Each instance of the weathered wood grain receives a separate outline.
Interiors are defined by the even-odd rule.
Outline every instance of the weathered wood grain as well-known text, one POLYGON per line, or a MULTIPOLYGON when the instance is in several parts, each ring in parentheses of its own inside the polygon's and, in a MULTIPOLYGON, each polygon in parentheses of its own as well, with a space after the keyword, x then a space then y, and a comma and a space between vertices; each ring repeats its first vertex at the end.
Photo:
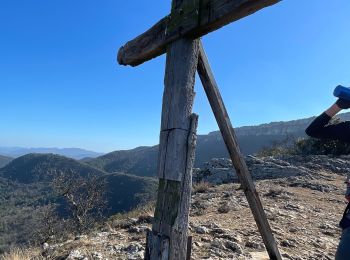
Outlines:
POLYGON ((147 237, 145 259, 150 259, 154 260, 159 259, 169 259, 173 260, 184 259, 188 256, 189 252, 187 252, 188 232, 188 221, 191 195, 192 179, 192 172, 195 155, 196 138, 197 140, 196 132, 198 121, 198 116, 194 114, 191 117, 191 121, 186 140, 186 153, 185 170, 180 181, 176 181, 164 179, 159 179, 159 184, 157 201, 152 230, 147 237))
POLYGON ((165 78, 165 87, 163 97, 161 125, 160 142, 160 149, 159 149, 157 173, 158 177, 170 180, 181 181, 183 175, 185 171, 186 162, 187 140, 188 133, 190 126, 190 119, 195 95, 194 90, 195 74, 197 69, 198 53, 198 40, 182 39, 168 46, 167 56, 165 78))
POLYGON ((146 61, 165 53, 167 45, 183 37, 194 39, 202 36, 234 21, 238 20, 264 8, 280 2, 282 0, 202 0, 198 2, 198 6, 194 5, 193 10, 189 10, 173 9, 172 14, 165 17, 147 31, 124 45, 119 49, 117 58, 120 65, 127 65, 136 66, 146 61))
POLYGON ((198 40, 182 39, 176 42, 175 42, 169 46, 167 52, 165 76, 164 84, 165 83, 162 106, 161 131, 172 129, 182 129, 187 130, 189 129, 190 117, 192 110, 195 95, 194 90, 195 74, 197 69, 198 53, 198 40))
POLYGON ((186 260, 191 260, 192 249, 192 245, 193 237, 191 236, 188 237, 187 247, 187 251, 186 260))
POLYGON ((188 222, 190 205, 192 184, 192 173, 195 156, 195 150, 197 138, 196 132, 198 123, 198 115, 192 113, 191 118, 191 122, 189 134, 187 140, 186 168, 183 177, 181 181, 182 186, 181 189, 181 194, 179 204, 179 210, 172 229, 172 236, 170 240, 170 251, 171 255, 170 259, 176 260, 179 259, 187 259, 189 252, 187 253, 188 245, 187 247, 188 239, 188 222))
POLYGON ((160 143, 158 157, 158 178, 162 178, 166 179, 171 180, 181 181, 186 169, 187 138, 188 134, 188 130, 178 129, 170 129, 172 130, 167 130, 160 133, 160 143))
POLYGON ((147 233, 146 240, 146 247, 144 257, 145 260, 151 260, 155 259, 164 260, 168 260, 169 254, 169 238, 168 238, 164 236, 158 235, 151 231, 147 233))
POLYGON ((201 43, 200 44, 199 58, 198 65, 198 72, 210 104, 211 106, 230 156, 233 165, 240 180, 246 196, 259 230, 262 236, 266 248, 271 259, 282 259, 278 249, 265 213, 258 195, 249 171, 239 148, 236 136, 226 109, 213 74, 210 67, 209 63, 201 43))

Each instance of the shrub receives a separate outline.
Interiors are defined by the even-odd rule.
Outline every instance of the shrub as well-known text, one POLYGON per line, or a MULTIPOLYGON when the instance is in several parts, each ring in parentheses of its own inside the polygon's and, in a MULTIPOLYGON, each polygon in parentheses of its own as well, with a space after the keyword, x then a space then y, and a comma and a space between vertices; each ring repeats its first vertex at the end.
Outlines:
POLYGON ((297 154, 308 155, 312 154, 313 155, 319 154, 324 155, 339 155, 350 154, 350 144, 345 143, 338 140, 328 140, 312 138, 305 138, 298 140, 295 144, 295 149, 297 153, 297 154))
POLYGON ((107 203, 105 197, 106 183, 104 179, 99 176, 91 174, 85 177, 81 177, 73 172, 61 172, 55 176, 52 185, 54 190, 60 197, 64 198, 67 205, 68 212, 72 222, 71 231, 79 233, 90 229, 102 218, 104 209, 105 209, 107 203))
POLYGON ((272 156, 282 155, 289 154, 295 154, 297 153, 296 148, 296 146, 295 146, 298 141, 295 137, 291 135, 287 135, 286 137, 281 140, 272 142, 271 146, 266 147, 266 146, 261 149, 256 155, 261 157, 272 156))
MULTIPOLYGON (((257 156, 266 156, 289 155, 343 155, 350 154, 350 144, 338 140, 324 139, 313 138, 309 137, 301 138, 296 138, 292 136, 287 136, 280 141, 273 142, 271 146, 265 147, 257 153, 257 156)), ((339 122, 339 118, 335 118, 337 119, 332 120, 330 124, 335 124, 339 122)))
MULTIPOLYGON (((337 155, 350 154, 350 144, 344 142, 339 140, 324 139, 312 138, 308 137, 301 139, 297 140, 294 144, 294 153, 305 155, 317 155, 315 154, 324 155, 337 155)), ((329 125, 336 124, 340 123, 342 121, 336 117, 330 121, 329 125)))
POLYGON ((222 204, 218 209, 218 212, 222 214, 224 213, 228 213, 230 210, 230 206, 226 203, 222 204))

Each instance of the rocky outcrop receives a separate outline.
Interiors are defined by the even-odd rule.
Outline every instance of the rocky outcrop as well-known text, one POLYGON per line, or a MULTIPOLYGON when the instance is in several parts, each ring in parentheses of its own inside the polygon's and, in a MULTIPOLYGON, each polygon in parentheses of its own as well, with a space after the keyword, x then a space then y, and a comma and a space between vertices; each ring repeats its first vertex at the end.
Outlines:
MULTIPOLYGON (((290 156, 270 157, 259 158, 252 156, 246 156, 245 160, 249 170, 254 180, 277 179, 279 178, 300 177, 308 179, 319 178, 318 174, 321 172, 325 172, 330 171, 336 174, 346 176, 350 171, 350 156, 331 157, 323 155, 314 155, 306 156, 288 155, 290 156)), ((195 168, 193 174, 193 180, 195 183, 204 182, 215 184, 238 182, 238 178, 232 166, 231 160, 224 158, 215 158, 204 164, 203 169, 195 168)))

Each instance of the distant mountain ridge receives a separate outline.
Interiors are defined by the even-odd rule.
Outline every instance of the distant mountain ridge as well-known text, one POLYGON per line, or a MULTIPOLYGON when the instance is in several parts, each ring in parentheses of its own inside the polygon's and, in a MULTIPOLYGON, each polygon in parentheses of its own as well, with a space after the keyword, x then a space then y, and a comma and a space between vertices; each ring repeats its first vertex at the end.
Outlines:
POLYGON ((8 164, 13 158, 5 156, 0 155, 0 168, 1 168, 8 164))
POLYGON ((86 164, 60 155, 50 154, 28 154, 15 159, 4 167, 0 169, 0 178, 6 179, 12 182, 28 185, 37 184, 47 187, 52 181, 54 177, 61 172, 67 174, 74 174, 84 178, 90 175, 100 176, 106 180, 107 188, 106 192, 109 209, 111 213, 126 211, 137 206, 143 198, 150 198, 155 190, 156 179, 146 178, 117 172, 113 173, 109 173, 86 164))
POLYGON ((79 148, 54 148, 56 147, 50 148, 34 148, 12 147, 1 147, 0 145, 0 153, 1 155, 15 158, 28 154, 35 153, 39 153, 43 154, 45 153, 49 154, 49 153, 61 155, 71 158, 79 160, 85 158, 94 158, 103 155, 103 153, 100 153, 83 149, 79 148))
MULTIPOLYGON (((265 147, 271 146, 273 142, 282 140, 288 136, 292 136, 296 138, 305 137, 305 129, 315 117, 289 121, 274 122, 253 126, 246 126, 235 128, 235 130, 241 151, 244 155, 255 154, 265 147)), ((93 159, 83 160, 88 164, 108 172, 120 171, 140 176, 155 176, 157 168, 158 145, 150 147, 139 147, 129 150, 115 151, 93 159)), ((215 130, 207 135, 198 135, 197 142, 195 163, 195 167, 201 167, 206 162, 213 158, 227 158, 228 154, 220 132, 215 130)), ((350 120, 350 112, 338 115, 341 120, 350 120)))
POLYGON ((99 169, 96 169, 86 164, 77 161, 71 158, 65 157, 60 155, 52 154, 40 154, 37 153, 33 154, 27 154, 13 160, 0 170, 0 177, 6 178, 14 181, 27 184, 32 183, 40 182, 51 181, 55 173, 71 171, 81 176, 85 176, 89 174, 100 175, 106 174, 105 172, 99 169))
POLYGON ((156 162, 158 154, 158 146, 153 146, 151 147, 138 147, 134 149, 128 150, 123 150, 112 152, 94 159, 84 160, 84 162, 96 168, 102 169, 107 172, 118 172, 120 171, 139 176, 155 177, 155 172, 156 162))

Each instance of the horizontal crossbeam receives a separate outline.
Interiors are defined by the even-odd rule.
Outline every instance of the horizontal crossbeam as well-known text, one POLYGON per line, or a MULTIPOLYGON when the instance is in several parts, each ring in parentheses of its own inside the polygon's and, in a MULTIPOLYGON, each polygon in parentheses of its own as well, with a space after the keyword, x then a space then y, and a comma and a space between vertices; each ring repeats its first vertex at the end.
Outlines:
POLYGON ((259 10, 277 3, 282 0, 193 0, 197 3, 192 5, 192 9, 188 10, 181 9, 174 13, 165 17, 147 31, 134 39, 130 41, 120 48, 118 52, 118 62, 122 65, 127 65, 136 66, 142 63, 165 53, 167 45, 182 37, 197 38, 216 30, 221 27, 247 16, 259 10))

